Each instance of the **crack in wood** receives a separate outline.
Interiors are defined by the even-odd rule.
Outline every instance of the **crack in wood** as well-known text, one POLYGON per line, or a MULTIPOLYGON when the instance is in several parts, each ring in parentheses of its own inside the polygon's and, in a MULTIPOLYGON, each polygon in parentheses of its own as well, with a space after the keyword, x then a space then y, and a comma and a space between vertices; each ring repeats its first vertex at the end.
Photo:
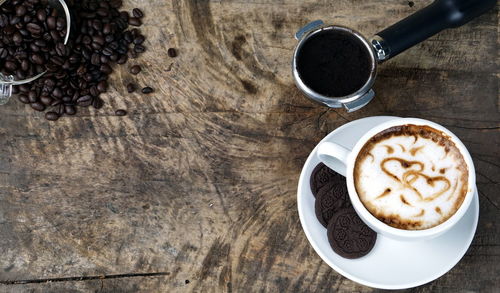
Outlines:
POLYGON ((72 277, 52 278, 38 279, 16 280, 0 280, 0 285, 17 285, 39 283, 66 282, 77 281, 99 280, 112 279, 126 278, 143 277, 148 277, 165 276, 170 275, 170 272, 157 272, 155 273, 138 273, 124 274, 106 275, 88 276, 72 277))
POLYGON ((338 110, 334 108, 332 108, 335 113, 340 117, 347 122, 350 122, 353 121, 345 117, 341 114, 340 114, 338 110))
POLYGON ((474 159, 478 160, 485 163, 490 164, 496 167, 500 168, 500 165, 487 160, 483 159, 477 156, 481 155, 479 154, 472 153, 473 156, 474 154, 474 159))
POLYGON ((472 130, 499 130, 500 128, 500 126, 494 126, 476 127, 469 127, 456 125, 452 125, 442 124, 443 126, 451 128, 456 128, 472 130))
POLYGON ((500 207, 499 207, 484 193, 478 189, 478 193, 483 196, 486 200, 498 210, 500 210, 500 207))

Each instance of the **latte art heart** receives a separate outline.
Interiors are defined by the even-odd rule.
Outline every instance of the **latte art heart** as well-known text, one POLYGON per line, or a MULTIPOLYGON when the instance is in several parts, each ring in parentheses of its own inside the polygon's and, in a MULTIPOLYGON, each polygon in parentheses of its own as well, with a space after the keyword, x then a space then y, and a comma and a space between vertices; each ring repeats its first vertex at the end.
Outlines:
POLYGON ((409 188, 415 192, 420 198, 420 200, 429 201, 437 200, 436 199, 441 196, 451 188, 451 185, 447 178, 443 176, 430 177, 420 172, 411 171, 407 171, 403 176, 403 182, 404 186, 409 188), (425 188, 425 190, 420 189, 418 186, 412 185, 422 177, 424 178, 424 183, 419 185, 426 187, 430 186, 432 188, 425 188), (441 186, 434 188, 440 182, 442 182, 441 186))
POLYGON ((450 183, 446 177, 442 176, 430 177, 421 172, 425 169, 424 163, 417 161, 408 161, 402 158, 390 157, 382 160, 380 167, 383 172, 390 177, 401 184, 401 188, 408 188, 415 192, 420 198, 420 200, 431 201, 444 194, 451 187, 450 183), (399 163, 399 170, 405 172, 400 176, 390 171, 387 165, 392 162, 396 162, 399 163), (426 187, 430 186, 432 190, 437 185, 436 182, 443 182, 442 186, 437 187, 434 192, 427 190, 430 188, 425 188, 425 190, 420 190, 418 185, 426 187), (422 177, 425 181, 417 185, 418 186, 411 185, 422 177), (412 167, 417 166, 417 171, 412 167))
POLYGON ((412 167, 416 167, 418 172, 423 171, 424 167, 423 163, 416 161, 408 161, 404 159, 400 158, 392 157, 387 158, 383 159, 380 165, 381 169, 383 172, 396 180, 401 182, 404 176, 404 173, 402 176, 398 176, 397 171, 404 171, 410 169, 415 169, 412 167), (390 164, 395 162, 396 164, 396 172, 392 171, 391 168, 390 164))
POLYGON ((467 193, 468 179, 468 169, 462 154, 446 134, 428 126, 404 125, 390 128, 372 137, 363 147, 359 153, 354 166, 354 184, 359 197, 367 209, 376 217, 387 224, 400 229, 415 230, 427 229, 435 226, 445 221, 455 213, 462 203, 467 193))

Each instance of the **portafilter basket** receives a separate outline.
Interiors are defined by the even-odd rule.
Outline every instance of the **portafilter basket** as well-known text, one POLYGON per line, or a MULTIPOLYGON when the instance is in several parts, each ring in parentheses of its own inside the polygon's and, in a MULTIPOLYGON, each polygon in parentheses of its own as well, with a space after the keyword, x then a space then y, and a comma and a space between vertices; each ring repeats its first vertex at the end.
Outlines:
MULTIPOLYGON (((0 105, 6 104, 12 94, 12 87, 15 85, 20 85, 32 82, 44 75, 47 72, 45 71, 37 75, 26 79, 20 80, 15 80, 13 76, 6 76, 0 73, 0 105)), ((71 20, 70 12, 68 6, 64 0, 47 0, 50 6, 56 9, 60 12, 64 12, 66 19, 66 35, 64 41, 65 46, 69 39, 70 34, 71 20)), ((0 6, 5 2, 8 0, 0 0, 0 6)))
POLYGON ((370 41, 354 30, 345 27, 334 25, 325 25, 322 20, 313 21, 302 28, 295 34, 295 38, 299 41, 294 52, 292 64, 293 77, 298 88, 310 99, 331 108, 344 108, 349 112, 355 111, 367 105, 376 95, 372 88, 376 77, 377 65, 395 56, 445 29, 458 27, 481 15, 495 6, 497 0, 436 0, 431 4, 395 24, 376 34, 370 41), (371 62, 371 71, 367 80, 363 86, 354 92, 343 97, 326 96, 317 92, 306 84, 302 79, 300 69, 297 64, 303 45, 312 37, 321 32, 327 32, 331 33, 340 32, 348 34, 357 41, 362 43, 368 54, 371 62))

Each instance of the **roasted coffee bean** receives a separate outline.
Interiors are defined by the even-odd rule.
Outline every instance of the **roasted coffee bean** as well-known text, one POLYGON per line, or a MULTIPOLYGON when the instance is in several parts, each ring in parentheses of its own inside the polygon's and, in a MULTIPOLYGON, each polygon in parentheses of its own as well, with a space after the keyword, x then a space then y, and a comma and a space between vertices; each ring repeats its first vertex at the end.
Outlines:
POLYGON ((102 47, 100 44, 93 42, 91 45, 92 49, 95 51, 100 51, 102 47))
MULTIPOLYGON (((28 37, 30 36, 30 32, 28 30, 24 29, 19 29, 19 33, 24 37, 28 37)), ((25 22, 29 22, 29 20, 27 21, 26 20, 23 22, 27 23, 25 22)), ((27 16, 24 17, 27 18, 27 16)))
POLYGON ((118 64, 123 64, 127 62, 128 58, 128 56, 124 54, 125 55, 123 55, 115 62, 118 64))
POLYGON ((52 30, 56 29, 56 25, 57 21, 55 17, 53 16, 49 16, 46 21, 46 22, 48 29, 52 30))
POLYGON ((109 3, 110 7, 114 8, 117 9, 115 8, 120 8, 122 5, 122 0, 110 0, 109 3))
POLYGON ((25 104, 29 104, 30 102, 29 98, 25 95, 22 94, 18 96, 19 101, 25 104))
POLYGON ((39 111, 41 112, 45 110, 45 105, 39 102, 34 102, 36 103, 32 103, 31 106, 34 110, 39 111))
POLYGON ((38 52, 40 51, 40 47, 38 47, 35 43, 31 43, 29 46, 32 52, 38 52))
POLYGON ((142 89, 142 93, 145 94, 149 94, 153 92, 154 91, 153 88, 149 87, 145 87, 142 89))
POLYGON ((8 25, 4 27, 3 32, 8 35, 12 35, 13 34, 17 31, 16 27, 15 27, 12 25, 8 25))
POLYGON ((64 64, 64 59, 60 58, 62 57, 56 56, 54 56, 49 60, 53 63, 60 66, 64 64))
POLYGON ((172 58, 175 58, 177 56, 177 52, 175 48, 169 48, 167 51, 168 56, 172 58))
POLYGON ((22 35, 18 32, 17 32, 13 35, 12 39, 15 44, 18 45, 22 43, 23 39, 22 35))
POLYGON ((134 47, 134 51, 138 53, 142 53, 145 52, 146 48, 144 46, 140 45, 135 45, 134 47))
POLYGON ((34 54, 31 56, 31 60, 36 64, 41 65, 45 63, 45 60, 41 57, 42 56, 38 54, 34 54))
POLYGON ((99 54, 98 53, 94 53, 91 58, 91 64, 98 66, 101 64, 101 58, 99 54))
POLYGON ((66 20, 62 17, 58 17, 56 21, 56 29, 60 31, 61 30, 65 29, 66 27, 66 20))
POLYGON ((90 92, 91 96, 95 97, 99 96, 100 92, 97 88, 96 86, 93 86, 90 88, 90 92))
POLYGON ((106 64, 102 64, 99 69, 99 70, 105 74, 110 74, 112 72, 112 68, 108 65, 106 64))
POLYGON ((134 8, 132 11, 133 16, 137 18, 142 18, 144 15, 142 11, 138 8, 134 8))
POLYGON ((43 9, 39 9, 36 14, 36 18, 41 22, 44 22, 46 20, 47 16, 47 14, 45 10, 43 9))
POLYGON ((53 88, 56 84, 55 80, 51 78, 47 78, 46 80, 45 78, 44 84, 49 87, 53 88))
POLYGON ((82 38, 81 42, 86 45, 90 45, 92 42, 92 38, 90 36, 86 35, 85 34, 82 38))
POLYGON ((104 105, 104 101, 98 97, 96 97, 93 102, 92 105, 95 109, 101 109, 104 105))
POLYGON ((51 16, 56 17, 57 17, 59 13, 58 10, 54 9, 53 8, 50 14, 51 16))
POLYGON ((65 105, 64 108, 65 113, 68 115, 75 115, 76 113, 76 108, 72 105, 65 105))
POLYGON ((104 54, 104 55, 109 57, 110 56, 113 54, 113 50, 111 48, 107 47, 102 50, 102 54, 104 54))
POLYGON ((98 10, 97 8, 96 14, 102 17, 104 17, 108 15, 109 11, 107 9, 103 8, 99 8, 98 10))
POLYGON ((12 17, 9 23, 13 26, 16 25, 22 21, 22 18, 17 16, 13 17, 12 17))
POLYGON ((32 90, 33 91, 29 91, 28 94, 29 101, 32 103, 34 103, 38 101, 38 96, 36 92, 32 90))
POLYGON ((16 7, 16 15, 19 16, 24 16, 26 13, 26 7, 22 5, 20 5, 16 7))
POLYGON ((131 74, 136 75, 141 72, 142 68, 139 65, 135 65, 131 67, 129 71, 130 71, 131 74))
POLYGON ((109 34, 110 35, 106 35, 105 40, 105 41, 109 43, 110 42, 114 41, 115 39, 113 35, 109 34))
POLYGON ((129 13, 126 11, 121 11, 119 15, 119 17, 123 20, 128 22, 130 17, 129 18, 129 13))
POLYGON ((136 89, 136 88, 135 84, 131 83, 128 83, 126 87, 128 92, 129 93, 133 93, 136 89))
POLYGON ((47 42, 41 39, 38 39, 34 41, 34 44, 40 47, 44 47, 47 46, 47 42))
POLYGON ((12 72, 14 72, 18 67, 17 68, 17 63, 12 61, 7 61, 4 63, 4 67, 8 70, 12 72))
POLYGON ((40 34, 42 31, 42 27, 41 27, 35 23, 29 23, 26 25, 26 29, 33 35, 40 35, 40 34))
POLYGON ((61 98, 63 97, 63 93, 61 89, 57 87, 52 91, 52 96, 57 98, 61 98))
POLYGON ((124 40, 128 42, 126 43, 130 43, 132 42, 134 37, 133 36, 131 32, 132 31, 126 31, 123 36, 124 40))
POLYGON ((101 46, 105 44, 106 43, 105 39, 101 36, 95 35, 97 36, 94 36, 92 40, 93 40, 93 42, 100 45, 101 46))
POLYGON ((19 70, 18 70, 15 75, 16 77, 16 79, 22 80, 27 78, 28 77, 26 72, 19 70))
POLYGON ((138 45, 142 44, 145 40, 145 37, 142 35, 140 35, 136 37, 133 41, 134 44, 138 45))
POLYGON ((96 19, 92 22, 92 27, 97 31, 101 31, 102 29, 102 22, 100 20, 96 19))
POLYGON ((131 50, 127 53, 129 54, 129 58, 130 58, 134 59, 138 57, 138 53, 133 50, 131 50))
POLYGON ((59 119, 60 117, 60 115, 56 112, 50 111, 52 112, 48 112, 45 114, 45 118, 50 121, 55 121, 59 119))
POLYGON ((8 50, 4 48, 0 48, 0 57, 1 59, 5 59, 8 55, 8 50))
POLYGON ((4 14, 0 14, 0 27, 5 27, 8 23, 8 16, 4 14))
POLYGON ((120 116, 125 116, 127 115, 127 111, 122 109, 117 110, 115 111, 115 115, 120 116))
POLYGON ((51 38, 55 41, 57 42, 61 40, 60 34, 55 30, 51 30, 50 33, 51 38))
POLYGON ((112 28, 111 24, 107 23, 103 26, 103 34, 107 35, 111 33, 112 33, 112 28))
POLYGON ((110 61, 110 60, 107 56, 103 55, 101 55, 100 58, 100 62, 103 63, 109 63, 110 61))
POLYGON ((65 106, 63 104, 59 104, 57 107, 57 112, 59 115, 60 116, 64 115, 65 111, 65 106))
POLYGON ((42 96, 40 99, 41 103, 42 103, 46 106, 48 106, 52 104, 54 100, 51 97, 47 96, 42 96))
POLYGON ((135 26, 141 26, 142 24, 142 22, 140 18, 134 17, 130 17, 128 21, 130 25, 135 26))
POLYGON ((99 92, 103 93, 107 91, 108 87, 108 85, 107 81, 103 80, 104 81, 100 81, 97 85, 97 90, 98 88, 99 92))
POLYGON ((27 92, 31 91, 30 90, 30 86, 26 84, 23 84, 19 86, 19 90, 24 93, 27 92))
POLYGON ((77 99, 76 102, 79 104, 90 101, 91 99, 92 101, 92 96, 88 95, 84 95, 86 96, 82 96, 77 99))

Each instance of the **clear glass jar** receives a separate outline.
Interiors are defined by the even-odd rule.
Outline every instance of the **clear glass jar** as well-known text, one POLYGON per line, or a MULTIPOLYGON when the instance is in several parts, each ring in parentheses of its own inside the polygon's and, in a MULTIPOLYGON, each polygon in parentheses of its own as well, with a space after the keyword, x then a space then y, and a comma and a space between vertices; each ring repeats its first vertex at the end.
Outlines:
MULTIPOLYGON (((15 80, 13 76, 6 76, 0 73, 0 105, 3 105, 7 103, 12 94, 12 86, 19 85, 29 83, 39 78, 45 74, 43 71, 42 73, 24 80, 15 80)), ((64 42, 65 46, 69 40, 71 23, 71 18, 68 6, 64 0, 48 0, 49 5, 64 13, 66 17, 66 34, 64 42)), ((1 5, 8 0, 0 0, 0 5, 1 5)))

